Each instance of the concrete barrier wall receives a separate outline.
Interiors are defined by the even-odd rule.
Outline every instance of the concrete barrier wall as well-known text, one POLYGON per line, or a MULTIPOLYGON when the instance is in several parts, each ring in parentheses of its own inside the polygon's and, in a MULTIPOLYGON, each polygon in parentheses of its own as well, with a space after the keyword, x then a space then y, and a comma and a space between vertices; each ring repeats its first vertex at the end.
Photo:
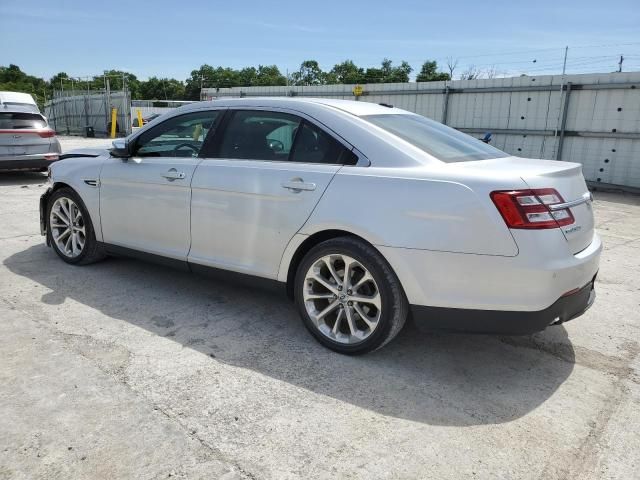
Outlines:
MULTIPOLYGON (((492 145, 514 155, 537 158, 556 159, 581 163, 587 180, 599 184, 640 188, 640 72, 557 76, 529 76, 491 79, 439 82, 362 85, 364 93, 358 100, 379 103, 387 103, 431 118, 481 138, 487 132, 492 132, 492 145)), ((302 87, 240 87, 202 90, 201 96, 203 100, 219 97, 273 96, 290 96, 355 99, 352 85, 325 85, 302 87)))

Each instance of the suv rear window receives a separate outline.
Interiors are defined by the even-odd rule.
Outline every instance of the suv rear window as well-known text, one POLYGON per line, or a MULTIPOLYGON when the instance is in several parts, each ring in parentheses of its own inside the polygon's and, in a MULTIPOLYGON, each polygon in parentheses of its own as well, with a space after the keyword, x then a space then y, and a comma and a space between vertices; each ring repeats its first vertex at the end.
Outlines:
POLYGON ((365 120, 414 145, 427 153, 444 162, 459 162, 490 159, 510 156, 508 154, 485 143, 480 140, 437 122, 415 114, 382 114, 380 115, 368 115, 360 117, 365 120))
POLYGON ((46 122, 41 115, 37 114, 16 112, 0 112, 0 129, 37 129, 46 127, 46 122))

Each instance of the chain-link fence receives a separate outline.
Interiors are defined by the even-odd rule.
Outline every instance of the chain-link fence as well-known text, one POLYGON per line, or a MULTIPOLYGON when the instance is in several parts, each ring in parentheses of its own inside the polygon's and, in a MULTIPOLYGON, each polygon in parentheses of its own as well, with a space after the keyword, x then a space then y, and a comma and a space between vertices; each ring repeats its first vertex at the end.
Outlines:
POLYGON ((111 108, 117 108, 116 132, 118 136, 128 135, 131 131, 131 104, 129 91, 114 91, 104 90, 100 91, 64 90, 54 91, 54 97, 45 104, 45 115, 48 119, 50 125, 57 133, 65 135, 106 136, 110 134, 111 128, 111 108))

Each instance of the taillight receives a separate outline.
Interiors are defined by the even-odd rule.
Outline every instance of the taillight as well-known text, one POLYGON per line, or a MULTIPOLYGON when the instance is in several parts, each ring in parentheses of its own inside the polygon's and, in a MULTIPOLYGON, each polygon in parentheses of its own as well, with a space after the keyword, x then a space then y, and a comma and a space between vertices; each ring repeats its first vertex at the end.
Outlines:
POLYGON ((55 136, 56 134, 57 133, 53 130, 49 128, 46 129, 38 130, 37 133, 41 138, 50 138, 55 136))
POLYGON ((553 188, 504 191, 495 191, 490 194, 492 200, 509 228, 522 229, 545 229, 556 228, 574 223, 574 217, 568 208, 551 210, 548 206, 564 203, 562 196, 553 188))

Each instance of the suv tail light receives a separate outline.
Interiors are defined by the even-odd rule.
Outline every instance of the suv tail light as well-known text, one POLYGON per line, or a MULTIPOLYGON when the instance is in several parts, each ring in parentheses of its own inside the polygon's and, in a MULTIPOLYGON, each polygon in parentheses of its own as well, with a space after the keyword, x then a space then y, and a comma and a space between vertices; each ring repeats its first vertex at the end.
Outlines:
POLYGON ((50 138, 55 136, 56 134, 57 133, 53 130, 49 128, 45 128, 47 129, 44 129, 37 131, 37 134, 42 138, 50 138))
POLYGON ((544 188, 542 189, 499 191, 490 192, 491 198, 509 228, 524 229, 545 229, 556 228, 574 223, 574 218, 569 208, 551 210, 548 206, 564 203, 562 196, 553 188, 544 188))

